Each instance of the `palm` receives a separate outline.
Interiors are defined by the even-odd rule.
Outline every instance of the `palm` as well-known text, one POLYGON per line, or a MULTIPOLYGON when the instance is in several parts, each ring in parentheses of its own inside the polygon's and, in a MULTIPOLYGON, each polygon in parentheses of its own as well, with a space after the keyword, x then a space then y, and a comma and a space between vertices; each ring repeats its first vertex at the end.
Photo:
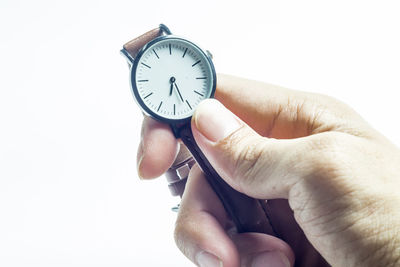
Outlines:
MULTIPOLYGON (((270 92, 276 90, 278 94, 285 89, 277 88, 273 88, 270 90, 265 90, 265 85, 260 85, 259 89, 255 83, 253 90, 241 90, 240 84, 236 84, 234 93, 226 88, 217 91, 216 97, 233 112, 261 135, 272 138, 281 139, 286 139, 297 138, 317 133, 325 130, 320 128, 316 113, 315 120, 310 119, 309 113, 312 112, 313 106, 307 106, 305 101, 301 98, 297 99, 298 103, 292 102, 288 98, 278 99, 280 97, 270 92), (246 99, 251 99, 251 102, 246 103, 246 99), (259 95, 259 97, 254 97, 254 95, 259 95), (254 104, 254 99, 258 102, 254 104)), ((279 237, 290 245, 295 254, 296 261, 295 266, 330 266, 312 246, 295 220, 294 215, 286 199, 275 199, 273 200, 268 200, 269 218, 274 229, 279 237)))
POLYGON ((299 226, 294 219, 293 212, 290 208, 287 200, 283 199, 277 199, 268 201, 269 211, 269 216, 272 224, 278 236, 290 245, 293 250, 295 254, 296 261, 294 266, 330 266, 312 246, 307 239, 299 226))
MULTIPOLYGON (((289 244, 295 255, 295 266, 329 266, 309 242, 296 221, 286 199, 275 199, 269 200, 269 216, 271 223, 278 235, 284 242, 276 238, 261 234, 240 234, 232 238, 237 248, 236 250, 221 228, 229 223, 222 206, 204 178, 196 179, 203 175, 198 171, 187 184, 177 225, 182 226, 176 230, 178 240, 185 240, 196 237, 196 244, 205 248, 213 245, 212 251, 219 250, 227 255, 223 261, 231 262, 231 266, 248 253, 253 253, 268 248, 272 250, 278 247, 287 251, 289 244), (244 240, 247 246, 240 246, 240 239, 244 240), (197 235, 200 231, 203 235, 197 235), (209 243, 212 238, 213 242, 209 243)), ((336 125, 331 123, 329 116, 325 117, 323 106, 329 106, 331 102, 320 97, 318 101, 309 101, 310 95, 305 95, 277 87, 230 77, 219 76, 219 85, 216 92, 216 98, 258 133, 263 136, 278 139, 288 139, 297 138, 335 129, 336 125), (294 98, 289 99, 289 95, 294 98)), ((177 141, 168 126, 146 118, 142 130, 142 146, 139 150, 139 171, 143 179, 159 176, 169 168, 173 162, 176 155, 177 141), (146 156, 143 157, 144 149, 146 156)), ((178 246, 182 245, 184 253, 192 258, 191 251, 182 243, 178 242, 178 246)), ((307 230, 312 232, 314 227, 310 225, 307 230)), ((293 258, 292 252, 287 252, 287 256, 293 258)), ((337 110, 345 112, 345 106, 337 110)), ((343 114, 336 114, 339 118, 343 114)), ((340 131, 347 131, 342 127, 340 131)))

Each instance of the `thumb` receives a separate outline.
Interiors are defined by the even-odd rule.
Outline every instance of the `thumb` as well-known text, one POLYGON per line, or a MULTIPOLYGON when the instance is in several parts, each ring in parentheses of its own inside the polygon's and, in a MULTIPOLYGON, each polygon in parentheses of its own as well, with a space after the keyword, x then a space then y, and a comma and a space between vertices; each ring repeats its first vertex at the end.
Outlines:
POLYGON ((261 199, 282 198, 287 198, 291 187, 304 175, 304 168, 298 168, 298 151, 305 151, 306 142, 302 138, 286 140, 280 140, 263 137, 258 134, 215 99, 208 99, 200 103, 196 110, 192 120, 192 128, 193 134, 198 145, 211 164, 221 177, 236 190, 252 197, 261 199))

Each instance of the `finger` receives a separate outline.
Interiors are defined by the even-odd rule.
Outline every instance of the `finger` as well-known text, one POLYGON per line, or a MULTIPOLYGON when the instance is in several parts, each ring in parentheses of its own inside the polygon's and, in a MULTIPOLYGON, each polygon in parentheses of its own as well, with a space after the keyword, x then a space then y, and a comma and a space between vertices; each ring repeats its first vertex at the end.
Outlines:
POLYGON ((231 236, 239 252, 241 261, 241 266, 261 266, 259 267, 268 266, 284 266, 286 267, 293 266, 295 259, 294 254, 292 250, 289 245, 276 237, 259 233, 242 233, 231 236))
POLYGON ((189 177, 181 203, 175 229, 175 240, 178 247, 192 262, 204 267, 206 262, 215 263, 215 266, 221 266, 221 262, 225 266, 238 266, 240 260, 235 246, 231 239, 225 234, 224 224, 228 222, 224 209, 215 194, 208 185, 204 179, 201 172, 196 165, 191 170, 189 177))
POLYGON ((230 223, 221 203, 208 184, 199 168, 195 167, 191 171, 182 201, 176 225, 175 234, 175 239, 178 246, 187 257, 195 263, 201 266, 235 266, 239 266, 240 263, 250 266, 251 263, 265 263, 269 263, 273 266, 290 266, 294 261, 293 253, 288 245, 283 241, 271 236, 260 234, 249 233, 243 234, 234 234, 231 239, 227 234, 225 229, 230 223))
POLYGON ((139 176, 143 179, 155 178, 163 174, 172 164, 177 154, 178 148, 178 143, 169 126, 169 125, 159 122, 145 115, 142 126, 141 139, 138 150, 137 159, 137 168, 139 176))
POLYGON ((261 135, 280 139, 284 139, 300 137, 329 130, 333 130, 337 129, 343 132, 352 132, 354 128, 354 121, 364 127, 367 127, 366 123, 361 119, 359 115, 346 105, 335 99, 327 96, 311 93, 293 90, 265 83, 224 75, 218 75, 218 82, 215 96, 219 101, 261 135))
POLYGON ((237 190, 255 198, 263 199, 288 198, 290 188, 306 175, 309 167, 306 153, 302 153, 300 158, 296 153, 310 150, 308 146, 307 138, 301 138, 290 140, 280 140, 262 137, 234 115, 216 100, 210 99, 202 102, 197 108, 192 121, 192 131, 197 143, 210 162, 223 179, 237 190))

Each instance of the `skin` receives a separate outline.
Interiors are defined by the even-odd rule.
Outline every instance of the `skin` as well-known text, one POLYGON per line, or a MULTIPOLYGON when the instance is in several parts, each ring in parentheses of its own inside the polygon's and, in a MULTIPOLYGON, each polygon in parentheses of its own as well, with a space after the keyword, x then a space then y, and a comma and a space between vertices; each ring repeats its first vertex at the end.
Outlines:
MULTIPOLYGON (((256 255, 261 252, 277 252, 289 266, 398 266, 400 262, 400 151, 383 136, 372 128, 355 112, 343 103, 326 96, 290 90, 267 84, 219 74, 215 100, 204 100, 197 108, 192 120, 192 131, 200 148, 223 179, 235 189, 255 198, 268 200, 271 207, 270 218, 281 238, 255 233, 238 234, 232 231, 230 221, 217 197, 207 183, 199 167, 192 168, 182 201, 176 224, 175 237, 177 245, 188 258, 198 265, 197 256, 204 251, 215 256, 226 266, 249 266, 256 255), (229 120, 218 115, 233 116, 238 124, 225 135, 213 133, 210 124, 229 120)), ((161 176, 172 164, 178 152, 178 143, 168 126, 145 117, 143 122, 142 137, 138 152, 138 173, 143 180, 161 176)))

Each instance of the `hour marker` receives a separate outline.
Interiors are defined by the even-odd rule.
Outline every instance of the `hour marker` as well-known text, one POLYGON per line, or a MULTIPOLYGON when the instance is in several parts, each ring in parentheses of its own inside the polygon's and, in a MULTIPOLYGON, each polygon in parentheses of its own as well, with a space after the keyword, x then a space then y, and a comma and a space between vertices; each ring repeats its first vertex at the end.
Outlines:
POLYGON ((202 61, 200 60, 199 60, 193 64, 192 67, 193 67, 202 61))
POLYGON ((149 68, 152 68, 150 66, 142 62, 141 63, 141 64, 149 68))
POLYGON ((176 105, 174 103, 173 108, 173 113, 175 116, 176 110, 176 105))
POLYGON ((136 82, 148 82, 150 80, 139 80, 136 82))
POLYGON ((207 79, 207 77, 198 77, 195 79, 207 79))
POLYGON ((186 102, 190 109, 192 109, 191 105, 189 103, 187 99, 186 102))
POLYGON ((153 94, 153 92, 150 93, 143 98, 145 99, 153 94))
POLYGON ((171 56, 171 44, 169 44, 169 53, 171 56))
POLYGON ((201 93, 195 90, 194 91, 195 93, 203 97, 204 95, 201 93))
POLYGON ((164 101, 161 101, 158 107, 157 112, 159 111, 163 102, 164 101))
POLYGON ((183 54, 182 58, 184 58, 187 52, 188 48, 186 48, 183 54))
POLYGON ((153 51, 157 58, 159 59, 159 57, 155 50, 153 48, 153 51))

